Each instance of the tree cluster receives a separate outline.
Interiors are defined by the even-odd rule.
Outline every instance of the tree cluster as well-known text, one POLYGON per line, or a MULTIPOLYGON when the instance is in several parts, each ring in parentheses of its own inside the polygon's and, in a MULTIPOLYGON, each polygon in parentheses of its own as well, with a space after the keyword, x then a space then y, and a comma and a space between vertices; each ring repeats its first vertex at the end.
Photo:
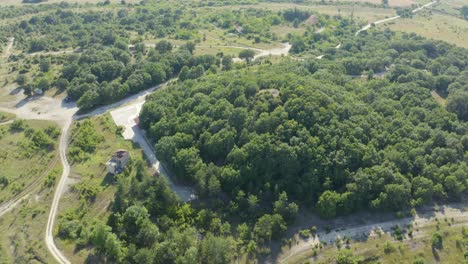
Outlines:
MULTIPOLYGON (((314 206, 323 217, 333 217, 365 208, 392 210, 396 211, 427 203, 432 200, 458 200, 467 188, 466 161, 465 156, 468 149, 467 124, 441 108, 432 98, 429 90, 418 80, 403 82, 394 81, 394 73, 387 79, 375 79, 364 83, 346 76, 341 62, 326 62, 320 65, 312 60, 297 64, 293 62, 203 77, 199 80, 182 82, 154 94, 144 106, 140 117, 141 124, 153 142, 160 159, 181 179, 195 184, 201 197, 218 197, 228 193, 232 199, 232 208, 237 215, 249 210, 238 197, 246 197, 249 206, 251 195, 255 205, 266 203, 283 190, 290 196, 308 206, 314 206)), ((250 212, 259 212, 254 207, 250 212)))

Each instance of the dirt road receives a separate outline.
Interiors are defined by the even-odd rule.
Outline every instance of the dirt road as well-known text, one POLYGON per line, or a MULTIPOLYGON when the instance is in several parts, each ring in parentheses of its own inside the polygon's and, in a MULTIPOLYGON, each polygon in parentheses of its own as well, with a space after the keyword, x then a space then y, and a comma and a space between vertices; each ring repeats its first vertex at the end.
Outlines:
POLYGON ((70 172, 70 166, 66 157, 66 153, 68 146, 68 142, 71 124, 72 124, 72 118, 68 118, 65 122, 63 126, 62 131, 60 138, 59 149, 59 154, 63 167, 63 171, 56 189, 49 214, 46 228, 45 239, 46 245, 50 252, 59 263, 66 264, 70 263, 68 260, 57 247, 54 240, 53 233, 56 216, 60 199, 66 184, 67 179, 70 172))
POLYGON ((12 37, 8 39, 8 43, 3 55, 4 58, 8 58, 10 54, 11 49, 13 46, 15 39, 16 38, 12 37))
POLYGON ((286 252, 279 256, 277 262, 282 263, 287 263, 295 256, 312 250, 313 247, 321 242, 325 242, 329 244, 333 244, 337 238, 340 239, 346 237, 354 239, 361 239, 367 237, 378 230, 382 232, 390 233, 392 227, 397 225, 404 226, 411 223, 419 228, 429 224, 437 218, 441 219, 445 218, 454 218, 457 222, 468 225, 468 202, 463 202, 465 203, 443 206, 439 212, 430 211, 420 214, 413 218, 406 218, 393 220, 391 221, 354 226, 343 230, 337 230, 327 233, 323 231, 318 233, 318 236, 305 240, 303 240, 286 252))
POLYGON ((125 127, 123 134, 124 138, 139 144, 153 168, 166 179, 170 187, 183 201, 187 202, 196 198, 195 190, 192 188, 187 186, 176 184, 169 175, 169 173, 159 161, 156 156, 155 150, 151 146, 144 135, 144 132, 137 126, 136 119, 139 115, 145 101, 138 102, 138 101, 127 106, 111 111, 110 113, 116 125, 125 127))
MULTIPOLYGON (((62 128, 59 145, 59 154, 63 167, 63 171, 55 191, 46 227, 45 240, 47 247, 56 260, 60 263, 66 264, 70 263, 55 245, 53 234, 53 230, 61 196, 66 186, 67 179, 70 172, 70 167, 66 155, 68 144, 70 129, 73 120, 103 114, 111 110, 127 104, 143 104, 147 95, 151 94, 155 90, 163 85, 158 85, 122 100, 116 103, 98 108, 88 114, 80 115, 76 115, 78 109, 74 103, 66 103, 57 99, 44 96, 38 96, 27 98, 21 97, 15 102, 0 105, 0 110, 6 112, 15 114, 18 118, 27 119, 49 120, 56 121, 62 128)), ((17 206, 21 201, 28 197, 32 190, 16 198, 2 204, 0 208, 0 216, 17 206)))

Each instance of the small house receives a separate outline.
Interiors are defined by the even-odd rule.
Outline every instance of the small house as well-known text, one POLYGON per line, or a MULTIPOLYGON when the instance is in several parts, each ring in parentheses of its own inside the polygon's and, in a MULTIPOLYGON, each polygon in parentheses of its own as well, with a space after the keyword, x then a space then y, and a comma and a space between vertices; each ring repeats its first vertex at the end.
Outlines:
POLYGON ((124 169, 128 162, 129 162, 130 156, 129 152, 125 150, 119 150, 114 153, 112 157, 106 164, 106 165, 108 172, 115 175, 121 173, 124 169))

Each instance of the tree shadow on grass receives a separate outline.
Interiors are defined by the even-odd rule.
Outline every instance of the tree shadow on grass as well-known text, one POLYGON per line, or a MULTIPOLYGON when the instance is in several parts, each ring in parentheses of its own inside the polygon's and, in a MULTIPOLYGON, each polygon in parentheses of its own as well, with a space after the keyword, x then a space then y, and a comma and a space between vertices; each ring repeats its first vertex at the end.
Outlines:
POLYGON ((19 94, 22 90, 22 88, 20 87, 18 87, 16 88, 12 90, 11 90, 9 94, 12 95, 14 95, 19 94))
POLYGON ((22 107, 28 103, 39 99, 41 97, 39 96, 29 96, 19 101, 15 106, 15 108, 20 108, 22 107))
POLYGON ((112 173, 107 173, 105 177, 103 179, 100 185, 103 186, 107 186, 111 185, 115 182, 116 178, 115 175, 111 174, 112 173))

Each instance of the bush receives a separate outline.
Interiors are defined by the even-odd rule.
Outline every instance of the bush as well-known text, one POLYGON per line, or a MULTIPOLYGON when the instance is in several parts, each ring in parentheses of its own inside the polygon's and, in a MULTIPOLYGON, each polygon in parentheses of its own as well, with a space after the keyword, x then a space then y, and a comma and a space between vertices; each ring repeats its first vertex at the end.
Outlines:
POLYGON ((25 130, 27 127, 27 125, 24 120, 20 119, 16 119, 10 126, 10 130, 17 132, 25 130))
POLYGON ((386 241, 384 244, 384 252, 385 254, 389 254, 395 252, 396 250, 395 246, 389 241, 386 241))
POLYGON ((299 232, 299 236, 304 239, 309 238, 311 237, 311 233, 310 230, 306 229, 301 230, 299 232))
POLYGON ((443 239, 441 234, 437 232, 432 235, 432 248, 437 249, 442 249, 443 245, 443 239))
POLYGON ((66 220, 62 220, 64 221, 60 221, 58 231, 59 238, 60 237, 64 239, 74 239, 78 237, 81 231, 81 225, 79 221, 77 220, 72 220, 70 221, 66 220))

